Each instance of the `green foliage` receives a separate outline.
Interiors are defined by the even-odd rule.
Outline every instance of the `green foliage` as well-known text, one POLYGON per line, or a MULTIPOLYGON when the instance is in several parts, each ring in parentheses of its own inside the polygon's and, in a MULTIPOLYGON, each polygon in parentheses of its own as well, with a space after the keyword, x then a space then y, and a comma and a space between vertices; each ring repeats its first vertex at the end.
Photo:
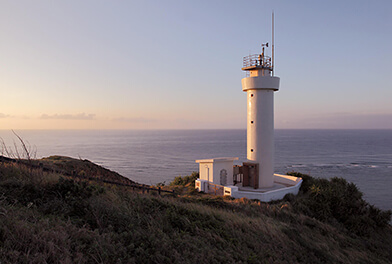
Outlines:
POLYGON ((196 179, 199 178, 199 173, 197 172, 192 172, 192 174, 188 176, 181 176, 175 177, 175 179, 170 184, 170 186, 194 186, 195 184, 196 179))
POLYGON ((290 175, 304 178, 301 188, 301 193, 295 200, 293 204, 295 208, 308 215, 316 218, 322 221, 327 221, 331 223, 335 221, 340 223, 349 230, 359 235, 367 235, 379 228, 384 228, 389 225, 392 211, 383 211, 369 204, 363 199, 363 195, 358 189, 355 184, 347 182, 345 179, 336 177, 329 180, 325 179, 316 179, 304 174, 294 173, 290 173, 290 175))
POLYGON ((316 179, 308 175, 296 172, 290 172, 286 174, 288 175, 297 177, 301 177, 303 181, 301 185, 301 186, 300 190, 304 193, 308 192, 309 190, 316 180, 316 179))
POLYGON ((161 187, 165 186, 166 182, 165 181, 157 183, 156 187, 157 185, 157 187, 161 187))

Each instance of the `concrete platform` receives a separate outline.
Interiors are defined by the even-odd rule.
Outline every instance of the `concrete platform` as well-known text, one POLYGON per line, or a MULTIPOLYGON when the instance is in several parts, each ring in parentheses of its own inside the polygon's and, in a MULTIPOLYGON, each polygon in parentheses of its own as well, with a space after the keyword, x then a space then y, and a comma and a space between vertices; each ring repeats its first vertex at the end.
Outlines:
POLYGON ((268 188, 261 188, 255 189, 252 187, 246 186, 248 187, 243 187, 239 185, 235 185, 237 186, 239 191, 252 192, 267 192, 275 190, 278 190, 283 188, 290 187, 290 185, 286 185, 274 182, 274 185, 272 187, 268 188))
POLYGON ((255 189, 251 187, 233 186, 224 186, 224 194, 236 198, 241 198, 245 197, 249 199, 255 199, 259 200, 263 202, 270 202, 270 201, 283 199, 284 196, 289 193, 297 195, 300 187, 302 183, 302 178, 285 175, 274 174, 274 185, 269 188, 263 188, 255 189))

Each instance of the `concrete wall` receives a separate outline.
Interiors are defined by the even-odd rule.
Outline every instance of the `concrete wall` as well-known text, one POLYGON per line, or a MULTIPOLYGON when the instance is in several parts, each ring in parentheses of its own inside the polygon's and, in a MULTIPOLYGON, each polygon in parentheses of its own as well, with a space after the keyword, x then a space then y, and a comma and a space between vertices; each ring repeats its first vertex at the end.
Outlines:
POLYGON ((238 158, 215 158, 213 159, 196 160, 197 163, 199 163, 199 179, 202 180, 208 181, 215 184, 222 185, 233 185, 233 164, 234 160, 238 160, 238 158))
POLYGON ((213 165, 213 183, 226 186, 229 185, 233 185, 233 161, 223 161, 219 162, 215 162, 213 165))
POLYGON ((279 89, 280 78, 271 76, 269 69, 255 69, 250 71, 251 77, 243 78, 242 81, 242 87, 243 91, 247 92, 247 159, 255 162, 259 164, 259 188, 272 187, 274 179, 273 173, 274 171, 274 92, 279 89))
POLYGON ((199 178, 202 180, 209 181, 211 180, 212 182, 213 167, 213 163, 211 162, 203 162, 199 163, 199 178))
POLYGON ((262 192, 258 192, 240 191, 237 186, 228 186, 224 188, 224 195, 230 196, 234 198, 240 198, 245 197, 249 199, 256 199, 265 202, 270 202, 270 201, 283 199, 284 196, 289 193, 296 195, 298 194, 300 187, 302 183, 302 179, 300 178, 284 175, 280 175, 274 174, 275 182, 281 182, 290 186, 274 190, 262 192))
POLYGON ((259 163, 259 182, 258 186, 261 188, 273 186, 274 162, 274 90, 247 90, 247 97, 248 107, 247 114, 247 159, 259 163))

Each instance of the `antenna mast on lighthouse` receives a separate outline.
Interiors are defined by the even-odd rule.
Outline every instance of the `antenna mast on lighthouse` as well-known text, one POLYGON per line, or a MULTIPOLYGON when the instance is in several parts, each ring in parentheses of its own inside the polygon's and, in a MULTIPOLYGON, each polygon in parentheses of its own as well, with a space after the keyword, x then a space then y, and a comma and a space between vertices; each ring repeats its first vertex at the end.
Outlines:
POLYGON ((271 56, 272 64, 272 76, 274 76, 274 10, 272 13, 272 52, 271 56))

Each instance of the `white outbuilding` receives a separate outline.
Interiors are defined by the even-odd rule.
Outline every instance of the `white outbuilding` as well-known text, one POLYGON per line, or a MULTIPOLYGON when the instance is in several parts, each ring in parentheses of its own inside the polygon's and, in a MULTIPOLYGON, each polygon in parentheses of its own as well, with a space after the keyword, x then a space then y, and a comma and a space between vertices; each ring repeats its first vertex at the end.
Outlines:
MULTIPOLYGON (((199 178, 196 183, 196 187, 201 191, 207 192, 209 186, 233 186, 233 164, 235 160, 238 160, 238 157, 222 157, 220 158, 206 159, 200 160, 196 160, 197 163, 199 163, 199 178)), ((223 187, 219 188, 223 191, 223 187)))

